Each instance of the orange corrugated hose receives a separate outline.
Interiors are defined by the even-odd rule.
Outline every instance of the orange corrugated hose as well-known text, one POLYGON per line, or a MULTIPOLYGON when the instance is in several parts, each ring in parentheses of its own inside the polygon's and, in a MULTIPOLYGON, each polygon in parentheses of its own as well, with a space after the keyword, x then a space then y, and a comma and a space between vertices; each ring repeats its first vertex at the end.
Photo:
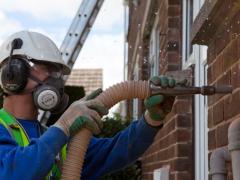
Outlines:
MULTIPOLYGON (((231 85, 211 86, 194 87, 178 86, 174 88, 167 88, 167 89, 156 86, 150 86, 149 81, 126 81, 128 82, 123 82, 115 85, 109 88, 102 93, 96 98, 100 101, 109 109, 114 105, 119 102, 126 99, 134 99, 132 98, 145 99, 151 95, 158 94, 178 96, 179 95, 190 95, 197 94, 208 95, 212 95, 216 93, 226 94, 227 93, 232 93, 233 89, 231 85)), ((63 165, 62 174, 62 179, 67 180, 79 180, 81 177, 81 172, 83 164, 84 158, 89 142, 92 135, 91 131, 85 128, 83 128, 80 132, 73 137, 68 145, 67 159, 65 161, 63 165)))
MULTIPOLYGON (((85 128, 82 129, 82 130, 73 137, 68 145, 67 159, 64 162, 62 170, 62 179, 67 180, 79 180, 81 177, 81 173, 85 154, 90 140, 92 135, 91 131, 85 128)), ((115 85, 107 89, 96 98, 100 101, 109 109, 114 105, 119 102, 126 99, 131 99, 135 98, 144 99, 150 95, 150 91, 149 82, 147 81, 126 81, 128 82, 123 82, 115 85)))

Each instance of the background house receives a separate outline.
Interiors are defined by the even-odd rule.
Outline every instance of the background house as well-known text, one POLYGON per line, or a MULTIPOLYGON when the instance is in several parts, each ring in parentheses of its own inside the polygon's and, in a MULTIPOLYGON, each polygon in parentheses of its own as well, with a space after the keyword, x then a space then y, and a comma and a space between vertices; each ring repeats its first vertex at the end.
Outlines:
MULTIPOLYGON (((239 95, 240 77, 239 53, 237 48, 239 45, 240 19, 239 2, 236 0, 231 1, 213 0, 130 0, 125 2, 125 17, 127 17, 125 21, 126 42, 125 49, 125 78, 129 80, 146 80, 155 75, 164 74, 169 71, 188 71, 189 75, 193 77, 192 82, 194 86, 230 84, 234 86, 234 93, 229 95, 217 95, 206 97, 198 95, 190 97, 178 97, 175 104, 172 115, 168 117, 166 123, 156 136, 154 144, 147 151, 142 158, 143 179, 151 179, 169 172, 169 179, 174 180, 205 180, 210 179, 209 172, 209 158, 214 150, 221 147, 226 147, 228 143, 227 136, 229 124, 239 115, 240 111, 239 107, 240 101, 239 95)), ((127 115, 136 118, 140 117, 144 109, 142 101, 138 100, 127 101, 127 115)), ((232 179, 231 171, 228 165, 228 179, 232 179)))
POLYGON ((93 91, 99 88, 103 88, 103 70, 101 69, 72 69, 71 73, 66 82, 65 86, 80 86, 84 87, 85 94, 89 94, 93 91))

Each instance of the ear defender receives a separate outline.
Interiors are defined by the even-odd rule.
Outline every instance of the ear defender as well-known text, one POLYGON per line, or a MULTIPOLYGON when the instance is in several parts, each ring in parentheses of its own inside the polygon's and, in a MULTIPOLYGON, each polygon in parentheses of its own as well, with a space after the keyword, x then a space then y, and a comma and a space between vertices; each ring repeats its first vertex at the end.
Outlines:
POLYGON ((5 92, 11 94, 18 93, 22 91, 25 87, 27 83, 28 79, 29 72, 29 68, 25 60, 16 58, 9 60, 12 62, 4 64, 2 68, 1 67, 0 78, 2 87, 5 92))
POLYGON ((7 93, 12 94, 21 92, 25 87, 27 83, 29 72, 29 68, 25 60, 15 57, 13 58, 12 56, 13 52, 15 49, 19 49, 22 47, 23 43, 22 39, 18 38, 15 38, 11 43, 11 47, 10 54, 8 60, 3 66, 1 69, 0 75, 0 79, 3 90, 7 93))

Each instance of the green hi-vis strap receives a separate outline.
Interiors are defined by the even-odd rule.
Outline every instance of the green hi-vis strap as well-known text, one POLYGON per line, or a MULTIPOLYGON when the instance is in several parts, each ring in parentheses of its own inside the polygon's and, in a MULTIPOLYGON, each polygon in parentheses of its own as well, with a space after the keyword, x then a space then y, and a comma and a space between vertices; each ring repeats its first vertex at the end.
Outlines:
MULTIPOLYGON (((61 178, 61 170, 60 172, 61 166, 57 166, 59 165, 56 163, 55 163, 45 179, 46 180, 51 180, 52 175, 54 178, 54 180, 60 180, 61 178)), ((62 149, 61 148, 60 158, 60 162, 62 166, 63 164, 63 163, 66 159, 67 145, 64 145, 62 149)))
MULTIPOLYGON (((28 146, 29 142, 29 138, 24 129, 16 119, 11 115, 3 109, 0 109, 0 124, 2 124, 8 131, 13 139, 17 142, 19 146, 24 146, 22 147, 28 146)), ((52 168, 51 170, 45 178, 46 180, 51 179, 52 179, 52 175, 53 176, 55 180, 60 180, 61 176, 61 170, 60 172, 61 167, 60 167, 55 163, 52 168)), ((63 164, 63 163, 66 158, 66 144, 62 149, 60 155, 60 163, 63 164)))
POLYGON ((26 133, 17 120, 11 115, 3 109, 1 109, 0 112, 0 124, 2 124, 8 131, 12 137, 18 144, 19 145, 24 147, 28 145, 29 143, 29 139, 26 133))
POLYGON ((67 144, 65 144, 62 149, 61 151, 61 155, 62 165, 63 163, 66 159, 67 153, 67 144))

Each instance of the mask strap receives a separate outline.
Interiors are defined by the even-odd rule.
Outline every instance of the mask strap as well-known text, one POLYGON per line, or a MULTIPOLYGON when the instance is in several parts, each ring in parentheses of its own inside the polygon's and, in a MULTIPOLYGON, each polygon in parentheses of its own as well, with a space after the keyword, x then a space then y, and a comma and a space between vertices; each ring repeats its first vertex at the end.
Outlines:
POLYGON ((30 74, 29 77, 30 79, 36 82, 41 85, 46 83, 44 83, 44 82, 40 80, 36 77, 34 75, 30 74))
MULTIPOLYGON (((40 85, 45 84, 44 82, 40 80, 36 77, 35 76, 30 74, 29 76, 29 80, 30 79, 36 82, 40 85)), ((37 86, 31 89, 25 90, 20 93, 18 93, 19 95, 28 94, 34 92, 37 88, 39 86, 37 86)))
POLYGON ((22 92, 15 94, 17 93, 8 93, 8 95, 20 95, 29 94, 35 91, 39 85, 42 85, 46 83, 40 80, 36 77, 35 76, 30 74, 29 76, 29 80, 30 79, 38 83, 38 86, 35 87, 31 89, 25 90, 22 91, 22 92))

